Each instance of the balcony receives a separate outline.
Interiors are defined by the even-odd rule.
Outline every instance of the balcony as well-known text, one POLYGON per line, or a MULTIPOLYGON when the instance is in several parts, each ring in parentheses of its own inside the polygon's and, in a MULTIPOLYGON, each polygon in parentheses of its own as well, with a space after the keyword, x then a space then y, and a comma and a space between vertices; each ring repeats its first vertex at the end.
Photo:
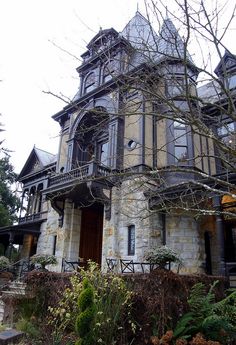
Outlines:
MULTIPOLYGON (((86 182, 93 180, 100 180, 109 176, 111 172, 111 169, 107 167, 94 162, 90 163, 82 166, 65 173, 60 173, 53 175, 49 177, 48 186, 46 193, 50 193, 50 192, 74 186, 79 183, 86 182)), ((107 184, 107 179, 106 182, 107 184)))
POLYGON ((27 215, 23 217, 20 217, 18 220, 18 224, 26 224, 34 222, 42 221, 47 219, 47 211, 43 211, 45 212, 34 213, 36 214, 27 215))

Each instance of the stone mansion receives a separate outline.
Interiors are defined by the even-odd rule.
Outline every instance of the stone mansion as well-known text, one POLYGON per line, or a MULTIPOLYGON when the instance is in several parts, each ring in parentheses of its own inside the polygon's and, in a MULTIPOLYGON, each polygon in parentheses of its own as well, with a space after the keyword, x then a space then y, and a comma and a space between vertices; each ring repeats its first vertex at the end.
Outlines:
POLYGON ((17 179, 22 183, 22 210, 17 224, 0 229, 0 241, 5 249, 14 244, 19 244, 21 258, 27 258, 36 253, 55 254, 59 264, 51 269, 61 271, 62 260, 76 261, 80 258, 93 260, 106 270, 106 258, 120 258, 142 261, 146 250, 165 244, 180 253, 184 263, 182 273, 193 273, 224 274, 226 263, 236 263, 236 220, 234 216, 236 199, 231 195, 236 176, 233 162, 226 167, 220 149, 224 150, 233 139, 235 124, 227 113, 228 99, 219 88, 227 74, 227 88, 231 93, 230 101, 235 108, 234 89, 236 85, 236 57, 227 50, 215 70, 216 79, 197 90, 196 84, 199 72, 170 18, 164 19, 159 34, 155 33, 146 19, 138 11, 120 33, 113 28, 99 31, 91 40, 82 56, 83 62, 77 69, 80 79, 80 86, 72 101, 52 117, 60 129, 60 137, 57 155, 34 147, 17 179))

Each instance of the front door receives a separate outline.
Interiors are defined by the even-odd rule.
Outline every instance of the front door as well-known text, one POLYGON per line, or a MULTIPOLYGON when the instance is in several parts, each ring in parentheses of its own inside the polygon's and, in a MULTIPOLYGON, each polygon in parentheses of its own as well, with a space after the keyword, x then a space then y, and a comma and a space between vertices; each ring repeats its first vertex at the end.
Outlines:
POLYGON ((86 260, 91 260, 101 265, 102 245, 103 223, 103 206, 97 205, 90 207, 86 207, 82 209, 81 228, 80 247, 79 256, 86 260))

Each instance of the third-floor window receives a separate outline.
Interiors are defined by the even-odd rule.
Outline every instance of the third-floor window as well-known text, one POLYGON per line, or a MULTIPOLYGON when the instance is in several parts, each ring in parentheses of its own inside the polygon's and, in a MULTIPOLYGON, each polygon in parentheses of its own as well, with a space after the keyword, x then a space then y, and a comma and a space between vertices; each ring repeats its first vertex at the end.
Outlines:
POLYGON ((178 162, 185 162, 188 157, 187 137, 187 133, 186 126, 185 124, 178 121, 174 121, 174 151, 175 161, 178 162))

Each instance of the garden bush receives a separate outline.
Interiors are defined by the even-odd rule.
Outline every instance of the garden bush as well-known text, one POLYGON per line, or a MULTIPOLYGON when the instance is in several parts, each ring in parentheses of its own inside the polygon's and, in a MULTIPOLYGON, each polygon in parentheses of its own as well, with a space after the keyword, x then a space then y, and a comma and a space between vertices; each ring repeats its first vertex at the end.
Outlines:
MULTIPOLYGON (((206 289, 206 295, 215 280, 219 280, 218 284, 211 289, 217 303, 225 297, 225 279, 203 275, 179 275, 167 270, 158 269, 149 274, 130 274, 124 275, 102 274, 95 264, 90 264, 88 271, 82 269, 80 273, 66 273, 42 272, 34 271, 29 273, 26 280, 32 292, 33 306, 39 306, 38 311, 28 308, 29 312, 27 317, 31 314, 29 321, 40 326, 40 334, 37 342, 28 337, 26 344, 74 345, 78 337, 75 328, 76 320, 82 311, 78 304, 78 298, 84 289, 83 281, 87 279, 89 286, 92 286, 95 309, 95 314, 92 323, 94 344, 115 345, 148 345, 159 344, 186 345, 188 340, 174 337, 173 334, 177 324, 181 317, 190 311, 188 300, 191 299, 190 294, 191 288, 197 283, 202 282, 206 289)), ((191 345, 198 344, 211 345, 203 334, 199 333, 193 336, 191 345)), ((229 302, 224 312, 232 315, 229 302)))

